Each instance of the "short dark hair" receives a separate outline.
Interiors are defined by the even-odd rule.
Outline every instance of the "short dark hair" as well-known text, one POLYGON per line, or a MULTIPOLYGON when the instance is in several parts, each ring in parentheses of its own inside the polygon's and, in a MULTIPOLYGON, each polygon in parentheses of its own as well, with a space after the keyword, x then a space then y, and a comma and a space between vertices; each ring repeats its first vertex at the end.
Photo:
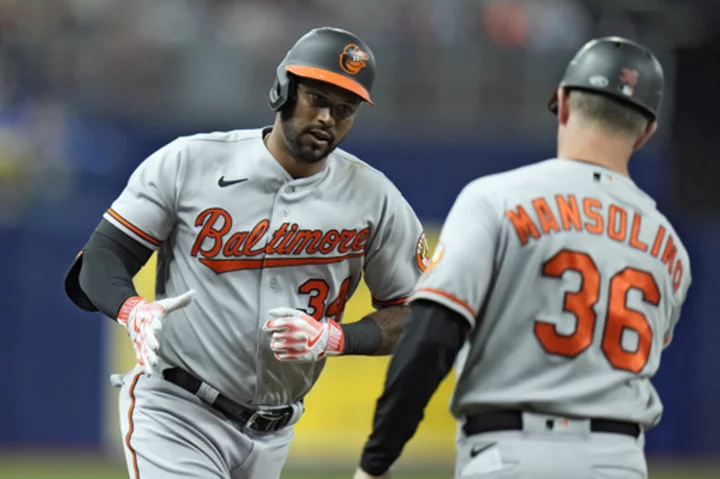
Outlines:
POLYGON ((571 90, 568 98, 571 110, 578 112, 587 119, 599 125, 606 130, 632 138, 637 139, 645 132, 650 121, 641 111, 622 101, 607 95, 583 90, 571 90))

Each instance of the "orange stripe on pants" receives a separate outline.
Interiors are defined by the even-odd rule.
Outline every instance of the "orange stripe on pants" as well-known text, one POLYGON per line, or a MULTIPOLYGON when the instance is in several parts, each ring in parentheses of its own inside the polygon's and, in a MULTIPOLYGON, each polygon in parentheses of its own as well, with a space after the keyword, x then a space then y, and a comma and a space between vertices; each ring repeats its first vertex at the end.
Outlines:
POLYGON ((131 401, 128 413, 128 431, 125 438, 125 444, 131 455, 134 473, 136 479, 140 479, 139 471, 136 452, 131 445, 131 437, 134 429, 133 416, 136 401, 135 394, 135 388, 140 377, 143 373, 141 372, 136 374, 129 388, 129 393, 131 401))

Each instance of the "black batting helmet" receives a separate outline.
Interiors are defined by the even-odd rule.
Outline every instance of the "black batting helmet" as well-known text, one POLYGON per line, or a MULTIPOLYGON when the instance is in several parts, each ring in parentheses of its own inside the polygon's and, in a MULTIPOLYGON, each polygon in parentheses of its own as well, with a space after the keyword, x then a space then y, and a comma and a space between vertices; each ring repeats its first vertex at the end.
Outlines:
POLYGON ((373 104, 370 95, 375 76, 375 60, 373 52, 363 40, 349 31, 331 27, 320 27, 312 30, 303 36, 294 44, 278 67, 275 80, 269 94, 269 106, 275 111, 279 110, 291 100, 295 92, 295 86, 290 75, 322 81, 338 86, 355 94, 368 103, 373 104))
MULTIPOLYGON (((655 120, 662 101, 664 84, 664 73, 661 65, 655 56, 647 49, 638 43, 619 37, 603 37, 588 42, 579 50, 569 64, 559 87, 596 92, 610 96, 638 109, 651 120, 655 120)), ((557 90, 552 95, 548 106, 553 113, 557 113, 557 90)))

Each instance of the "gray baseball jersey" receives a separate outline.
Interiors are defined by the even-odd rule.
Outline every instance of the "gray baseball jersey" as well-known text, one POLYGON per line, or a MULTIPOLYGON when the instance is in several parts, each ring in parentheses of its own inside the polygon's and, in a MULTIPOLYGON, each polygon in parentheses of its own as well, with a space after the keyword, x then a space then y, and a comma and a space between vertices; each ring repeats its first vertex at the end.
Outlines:
POLYGON ((276 405, 293 403, 305 395, 319 376, 325 361, 312 364, 280 362, 271 354, 268 335, 262 329, 271 308, 282 307, 300 308, 316 318, 328 317, 341 322, 345 304, 364 276, 376 307, 405 303, 424 267, 426 242, 420 221, 401 194, 383 174, 338 148, 329 156, 325 169, 312 177, 293 179, 265 148, 262 129, 201 134, 177 139, 147 158, 132 175, 126 187, 104 216, 107 220, 144 245, 158 251, 156 298, 170 297, 195 289, 195 301, 184 309, 170 313, 165 322, 158 356, 169 365, 184 368, 232 399, 244 405, 276 405))
POLYGON ((651 427, 659 421, 663 406, 650 380, 659 368, 661 353, 670 340, 691 280, 689 256, 669 221, 656 209, 655 202, 626 177, 595 165, 564 159, 553 159, 507 172, 478 179, 466 186, 457 199, 443 227, 437 250, 411 298, 435 301, 457 311, 472 325, 472 332, 457 361, 458 382, 450 407, 456 416, 496 408, 517 408, 552 414, 633 421, 651 427))

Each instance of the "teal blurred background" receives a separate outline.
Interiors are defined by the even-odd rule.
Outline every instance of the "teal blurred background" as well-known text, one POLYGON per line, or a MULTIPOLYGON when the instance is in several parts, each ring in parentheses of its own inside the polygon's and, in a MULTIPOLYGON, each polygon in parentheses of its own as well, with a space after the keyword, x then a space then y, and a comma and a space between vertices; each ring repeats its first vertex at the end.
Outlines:
MULTIPOLYGON (((384 172, 396 183, 431 232, 441 223, 460 189, 471 179, 553 156, 556 124, 544 105, 572 54, 589 38, 604 35, 621 35, 644 43, 656 53, 666 69, 667 87, 658 134, 630 165, 634 181, 656 199, 689 249, 695 277, 684 313, 655 382, 667 407, 661 424, 646 435, 653 478, 720 477, 720 373, 720 334, 715 291, 720 283, 720 190, 718 83, 720 59, 720 9, 717 2, 654 0, 122 0, 0 0, 0 247, 2 254, 0 281, 1 326, 0 371, 0 479, 124 477, 116 430, 115 391, 109 387, 108 374, 126 365, 127 349, 108 319, 80 312, 63 296, 62 281, 66 269, 134 168, 152 151, 177 136, 204 131, 264 126, 274 120, 266 99, 279 61, 298 36, 319 25, 341 26, 361 35, 372 47, 379 63, 372 107, 363 107, 343 147, 384 172)), ((335 364, 311 398, 318 411, 332 406, 332 414, 311 413, 299 427, 297 445, 288 463, 288 479, 300 479, 302 470, 328 469, 329 477, 348 477, 354 466, 382 380, 385 362, 358 361, 335 364), (347 376, 357 379, 353 387, 337 386, 347 376)), ((447 382, 413 446, 416 454, 400 462, 400 468, 431 470, 431 476, 412 473, 409 477, 450 477, 453 426, 446 409, 447 382)))

